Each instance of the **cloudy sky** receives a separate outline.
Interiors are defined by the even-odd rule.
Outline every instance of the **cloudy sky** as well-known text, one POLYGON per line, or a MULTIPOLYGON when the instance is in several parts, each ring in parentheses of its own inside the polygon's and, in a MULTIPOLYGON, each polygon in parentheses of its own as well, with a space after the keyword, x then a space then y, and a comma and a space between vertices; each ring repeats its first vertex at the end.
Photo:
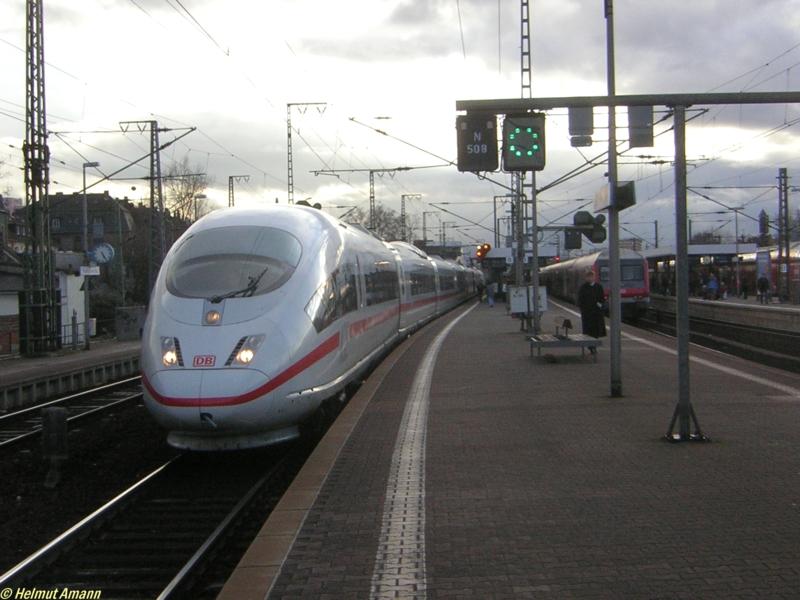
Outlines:
MULTIPOLYGON (((82 162, 97 160, 104 175, 147 153, 149 138, 137 132, 120 133, 119 121, 156 119, 160 126, 176 130, 160 134, 165 142, 189 125, 198 128, 162 153, 164 169, 183 158, 215 179, 207 196, 226 205, 228 175, 250 175, 249 182, 236 183, 237 204, 287 201, 286 103, 325 102, 325 109, 293 107, 295 199, 310 197, 337 216, 353 205, 368 207, 368 174, 313 175, 313 170, 427 167, 376 178, 376 200, 398 211, 401 194, 422 193, 422 199, 408 202, 408 211, 420 223, 422 211, 448 210, 441 219, 459 225, 447 233, 466 242, 492 240, 492 196, 505 194, 503 187, 443 165, 456 158, 455 100, 520 97, 520 8, 518 0, 225 0, 44 0, 47 104, 51 154, 51 192, 80 190, 82 162), (470 225, 461 216, 485 226, 470 225)), ((800 91, 800 13, 794 0, 615 0, 617 93, 800 91)), ((800 186, 800 105, 744 107, 729 106, 694 112, 688 131, 689 184, 754 218, 763 209, 777 213, 776 176, 783 166, 800 186)), ((605 24, 602 0, 530 0, 534 97, 605 94, 605 24)), ((0 4, 0 192, 21 197, 25 91, 25 2, 8 0, 0 4)), ((623 153, 619 178, 636 181, 638 205, 622 213, 626 229, 652 244, 656 218, 662 245, 671 241, 674 228, 671 120, 657 125, 657 146, 623 153)), ((538 177, 538 186, 547 185, 607 148, 606 110, 596 109, 595 146, 578 151, 569 147, 566 112, 554 109, 547 117, 548 166, 538 177)), ((602 165, 540 194, 540 221, 563 223, 602 186, 604 169, 602 165)), ((142 198, 146 186, 147 160, 119 175, 133 178, 100 184, 115 195, 142 198)), ((732 214, 693 215, 695 231, 718 228, 722 234, 733 234, 732 214)), ((720 211, 721 207, 690 193, 690 212, 720 211)), ((752 233, 757 225, 743 216, 739 230, 752 233)), ((508 184, 508 176, 499 172, 492 178, 508 184)), ((90 169, 89 183, 102 175, 90 169)), ((790 194, 793 212, 798 192, 790 194)))

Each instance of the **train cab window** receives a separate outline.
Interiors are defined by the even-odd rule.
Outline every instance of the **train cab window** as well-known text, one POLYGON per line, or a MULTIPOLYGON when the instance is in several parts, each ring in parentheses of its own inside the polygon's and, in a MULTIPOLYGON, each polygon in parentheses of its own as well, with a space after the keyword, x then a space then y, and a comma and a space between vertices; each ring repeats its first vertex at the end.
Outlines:
POLYGON ((644 279, 643 265, 639 263, 633 264, 627 264, 623 263, 621 266, 621 279, 624 281, 643 281, 644 279))
POLYGON ((339 293, 340 310, 342 315, 358 309, 356 265, 345 264, 337 275, 337 281, 339 293))
POLYGON ((274 228, 251 226, 233 226, 201 231, 184 239, 175 250, 166 273, 166 287, 173 295, 190 298, 206 298, 219 301, 225 298, 257 296, 273 291, 283 285, 292 275, 300 260, 302 249, 300 242, 290 233, 274 228))
POLYGON ((338 318, 339 314, 339 302, 337 302, 337 288, 334 276, 330 276, 318 289, 306 305, 305 310, 307 314, 312 321, 315 328, 318 332, 326 328, 338 318))

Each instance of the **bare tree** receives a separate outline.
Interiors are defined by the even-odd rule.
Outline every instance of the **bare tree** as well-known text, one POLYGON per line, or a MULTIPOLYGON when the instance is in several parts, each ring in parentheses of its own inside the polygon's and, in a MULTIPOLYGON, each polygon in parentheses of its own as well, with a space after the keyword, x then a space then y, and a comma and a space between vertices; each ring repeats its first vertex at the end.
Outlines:
MULTIPOLYGON (((4 180, 8 177, 8 173, 6 169, 6 161, 0 161, 0 182, 4 180)), ((8 196, 11 195, 12 189, 10 182, 6 182, 2 190, 2 195, 8 196)))
POLYGON ((188 156, 184 156, 181 160, 172 163, 167 170, 164 185, 166 189, 165 205, 173 216, 189 221, 194 221, 196 216, 201 216, 210 211, 210 201, 203 196, 203 192, 213 181, 200 165, 190 166, 188 156))
MULTIPOLYGON (((374 216, 375 226, 372 230, 375 234, 389 241, 394 241, 402 239, 402 223, 399 214, 394 210, 387 208, 378 203, 375 208, 375 214, 374 216)), ((369 229, 370 223, 369 212, 357 207, 346 219, 349 222, 358 223, 369 229)))

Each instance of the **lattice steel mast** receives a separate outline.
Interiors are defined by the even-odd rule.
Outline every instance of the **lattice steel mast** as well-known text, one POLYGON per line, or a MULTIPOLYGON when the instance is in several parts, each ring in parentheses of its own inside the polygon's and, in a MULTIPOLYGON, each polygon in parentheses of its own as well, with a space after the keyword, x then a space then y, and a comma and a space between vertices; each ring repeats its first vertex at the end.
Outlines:
POLYGON ((303 112, 310 106, 325 107, 326 102, 310 102, 306 103, 287 103, 287 169, 288 191, 288 204, 294 204, 294 190, 293 161, 292 130, 291 117, 292 107, 300 107, 303 112))
POLYGON ((374 175, 387 173, 392 174, 398 172, 411 170, 419 167, 406 167, 370 169, 366 168, 360 169, 326 169, 311 171, 315 175, 325 174, 330 175, 337 175, 340 173, 356 173, 369 172, 369 229, 374 231, 375 225, 375 196, 374 175))
POLYGON ((776 287, 779 298, 782 302, 789 301, 790 297, 790 227, 788 197, 789 190, 788 179, 788 172, 786 168, 779 168, 778 186, 779 196, 778 221, 779 225, 778 246, 778 262, 776 287))
POLYGON ((58 307, 55 299, 48 210, 49 156, 46 121, 43 20, 43 0, 26 0, 26 137, 23 147, 25 168, 26 212, 29 230, 26 239, 26 250, 24 260, 24 290, 21 300, 21 323, 22 351, 29 356, 55 349, 58 344, 58 307))
POLYGON ((164 206, 160 154, 159 132, 168 131, 167 129, 159 129, 157 121, 153 120, 119 122, 123 132, 127 132, 130 125, 134 125, 140 133, 149 129, 150 135, 150 174, 149 178, 150 186, 150 194, 148 224, 148 296, 153 287, 165 254, 166 246, 166 240, 164 224, 164 206))
POLYGON ((251 176, 247 175, 233 175, 228 177, 228 207, 235 207, 234 182, 249 182, 251 176))
MULTIPOLYGON (((539 282, 538 265, 538 230, 536 200, 536 180, 535 171, 531 171, 526 181, 526 172, 521 172, 514 175, 516 182, 511 182, 518 195, 516 215, 517 219, 516 226, 517 247, 515 276, 518 287, 526 283, 523 281, 526 243, 530 237, 532 251, 531 274, 531 283, 533 290, 532 304, 528 310, 527 326, 538 334, 540 327, 539 323, 538 286, 539 282)), ((521 0, 520 39, 521 97, 526 100, 532 98, 532 70, 530 28, 530 0, 521 0)))

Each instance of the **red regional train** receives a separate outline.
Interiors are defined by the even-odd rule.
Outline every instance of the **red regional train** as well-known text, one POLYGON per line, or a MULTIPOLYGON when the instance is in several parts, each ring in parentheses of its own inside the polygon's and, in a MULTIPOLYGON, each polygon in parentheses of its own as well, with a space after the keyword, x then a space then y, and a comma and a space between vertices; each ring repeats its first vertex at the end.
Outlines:
MULTIPOLYGON (((594 271, 597 281, 602 284, 607 300, 610 287, 608 262, 608 250, 602 251, 549 265, 540 270, 540 281, 546 286, 549 294, 577 304, 578 289, 583 282, 586 271, 594 271)), ((650 291, 647 260, 641 255, 631 250, 620 249, 621 275, 620 291, 623 317, 634 319, 642 315, 650 304, 650 291)))

